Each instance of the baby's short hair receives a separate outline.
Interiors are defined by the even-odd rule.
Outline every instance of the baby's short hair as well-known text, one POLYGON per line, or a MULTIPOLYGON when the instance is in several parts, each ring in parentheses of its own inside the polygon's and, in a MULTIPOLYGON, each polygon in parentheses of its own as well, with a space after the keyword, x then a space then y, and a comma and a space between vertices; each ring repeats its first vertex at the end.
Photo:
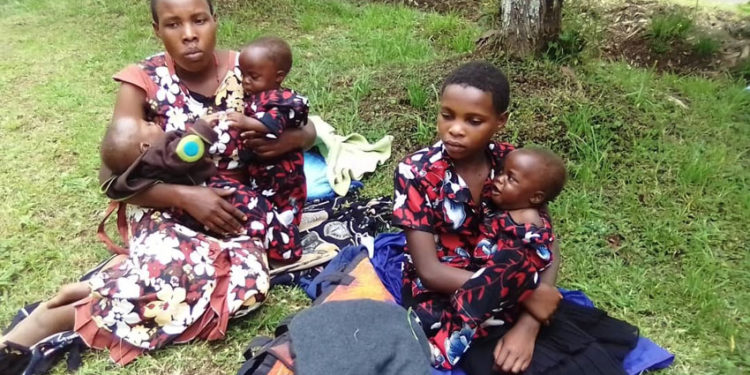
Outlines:
POLYGON ((286 73, 290 72, 293 62, 293 58, 290 45, 282 38, 270 36, 265 36, 254 40, 246 47, 260 47, 265 48, 268 52, 268 56, 280 70, 282 70, 286 73))
POLYGON ((506 112, 508 108, 510 100, 510 92, 509 83, 504 73, 488 62, 484 61, 475 61, 464 64, 453 71, 445 80, 441 89, 441 94, 448 85, 454 84, 473 87, 491 94, 493 103, 494 110, 499 114, 506 112))
POLYGON ((137 126, 132 119, 119 119, 113 121, 111 125, 108 127, 101 144, 100 154, 102 162, 107 168, 115 174, 122 174, 137 159, 140 154, 140 146, 141 140, 138 138, 139 134, 137 126))
POLYGON ((545 201, 550 202, 557 198, 563 189, 567 178, 565 165, 563 160, 557 155, 548 149, 537 147, 526 147, 513 152, 526 153, 535 157, 539 165, 537 171, 544 176, 542 189, 545 194, 545 201))

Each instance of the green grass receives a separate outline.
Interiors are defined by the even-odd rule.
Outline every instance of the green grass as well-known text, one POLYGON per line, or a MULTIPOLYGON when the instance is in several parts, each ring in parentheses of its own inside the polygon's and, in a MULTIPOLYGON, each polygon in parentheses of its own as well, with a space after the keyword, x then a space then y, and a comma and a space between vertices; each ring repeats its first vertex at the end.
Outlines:
POLYGON ((672 43, 684 40, 688 34, 693 29, 694 21, 688 15, 676 10, 672 10, 668 12, 657 14, 653 16, 647 32, 650 39, 651 47, 656 53, 664 53, 670 51, 672 43))
POLYGON ((694 44, 693 48, 696 53, 699 57, 708 58, 714 56, 718 52, 721 47, 721 43, 715 39, 708 36, 703 36, 698 38, 697 42, 694 44))
MULTIPOLYGON (((565 156, 571 178, 562 196, 551 207, 564 258, 560 285, 583 290, 612 315, 640 326, 642 333, 677 354, 677 363, 663 374, 744 374, 750 369, 750 257, 747 252, 750 209, 748 145, 750 141, 750 97, 743 84, 724 77, 705 78, 664 74, 632 68, 622 63, 583 59, 574 69, 575 77, 563 74, 554 61, 497 61, 513 81, 512 115, 502 139, 548 146, 565 156)), ((109 77, 123 67, 161 49, 150 29, 147 7, 141 0, 0 0, 0 41, 6 49, 0 64, 0 202, 0 323, 7 323, 20 305, 49 296, 62 283, 71 281, 108 254, 95 239, 95 229, 106 202, 97 191, 98 143, 111 113, 116 85, 109 77)), ((295 63, 288 85, 310 96, 312 109, 344 133, 357 131, 372 139, 388 134, 396 136, 392 160, 366 180, 366 195, 391 195, 393 166, 400 157, 435 140, 435 89, 447 72, 468 58, 481 27, 459 16, 425 13, 400 6, 327 0, 283 0, 274 2, 228 2, 232 7, 220 7, 219 42, 225 48, 238 48, 257 35, 276 34, 288 39, 295 50, 295 63), (291 20, 278 22, 278 14, 289 14, 291 20)), ((119 373, 232 374, 238 369, 243 348, 258 333, 268 334, 280 319, 308 304, 299 289, 276 289, 260 312, 231 325, 226 341, 169 347, 117 371, 109 364, 105 352, 88 352, 81 374, 119 373)))

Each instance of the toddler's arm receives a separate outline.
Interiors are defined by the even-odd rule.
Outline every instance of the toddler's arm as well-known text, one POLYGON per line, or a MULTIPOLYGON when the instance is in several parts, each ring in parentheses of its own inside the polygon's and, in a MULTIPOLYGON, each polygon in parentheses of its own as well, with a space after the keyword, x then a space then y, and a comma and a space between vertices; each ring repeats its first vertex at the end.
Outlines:
POLYGON ((523 208, 521 209, 509 210, 508 212, 512 219, 518 224, 531 224, 540 227, 544 225, 542 218, 539 212, 536 208, 523 208))
POLYGON ((256 132, 266 134, 270 131, 264 124, 254 117, 248 116, 238 112, 231 112, 226 114, 226 118, 229 123, 229 126, 235 128, 241 132, 241 135, 247 132, 256 132))
POLYGON ((307 123, 307 119, 309 111, 308 100, 304 97, 289 89, 280 89, 267 91, 256 94, 246 103, 245 110, 245 115, 256 119, 265 126, 265 131, 269 137, 273 138, 277 137, 286 129, 303 127, 307 123))
POLYGON ((539 323, 547 323, 554 313, 562 297, 559 291, 555 287, 545 283, 540 283, 536 289, 531 293, 529 297, 523 300, 522 304, 525 310, 535 318, 539 323))

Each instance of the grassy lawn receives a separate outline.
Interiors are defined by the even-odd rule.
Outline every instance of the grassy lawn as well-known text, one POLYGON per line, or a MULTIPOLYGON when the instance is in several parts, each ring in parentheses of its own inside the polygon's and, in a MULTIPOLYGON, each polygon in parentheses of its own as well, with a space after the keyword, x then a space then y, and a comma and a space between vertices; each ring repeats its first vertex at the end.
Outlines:
MULTIPOLYGON (((560 285, 583 290, 614 316, 640 326, 642 333, 678 355, 675 365, 663 374, 740 374, 750 372, 750 234, 750 171, 750 95, 741 83, 724 76, 709 78, 663 74, 588 57, 570 69, 546 60, 520 62, 498 61, 512 80, 513 99, 512 118, 502 137, 511 142, 544 144, 567 157, 571 179, 562 197, 551 206, 564 256, 560 285)), ((0 289, 0 325, 5 325, 20 305, 50 296, 60 284, 71 281, 108 254, 95 237, 95 229, 106 202, 97 190, 98 144, 111 113, 116 85, 110 78, 114 72, 161 49, 151 32, 147 2, 140 0, 0 0, 0 43, 5 47, 0 63, 0 289)), ((368 195, 391 195, 391 174, 397 159, 434 139, 436 88, 445 72, 470 58, 482 26, 460 15, 445 15, 362 1, 303 0, 251 1, 225 1, 220 10, 220 46, 234 49, 260 34, 277 34, 291 41, 296 59, 289 85, 310 97, 312 109, 344 133, 356 131, 374 139, 388 133, 396 136, 392 161, 366 181, 368 195)), ((143 358, 122 370, 112 366, 103 352, 87 353, 81 374, 119 373, 126 374, 232 374, 238 369, 244 345, 256 334, 269 332, 282 317, 308 304, 302 291, 278 288, 260 312, 231 326, 226 341, 172 347, 143 358)))

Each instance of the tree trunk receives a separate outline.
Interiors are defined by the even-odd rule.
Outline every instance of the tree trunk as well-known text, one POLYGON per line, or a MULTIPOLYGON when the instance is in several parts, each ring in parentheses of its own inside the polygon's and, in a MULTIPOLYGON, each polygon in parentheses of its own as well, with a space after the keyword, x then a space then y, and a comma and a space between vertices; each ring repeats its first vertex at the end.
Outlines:
POLYGON ((561 27, 562 6, 563 0, 500 0, 499 18, 500 22, 496 47, 502 52, 511 56, 523 58, 540 52, 546 47, 547 43, 555 39, 559 34, 561 27))

